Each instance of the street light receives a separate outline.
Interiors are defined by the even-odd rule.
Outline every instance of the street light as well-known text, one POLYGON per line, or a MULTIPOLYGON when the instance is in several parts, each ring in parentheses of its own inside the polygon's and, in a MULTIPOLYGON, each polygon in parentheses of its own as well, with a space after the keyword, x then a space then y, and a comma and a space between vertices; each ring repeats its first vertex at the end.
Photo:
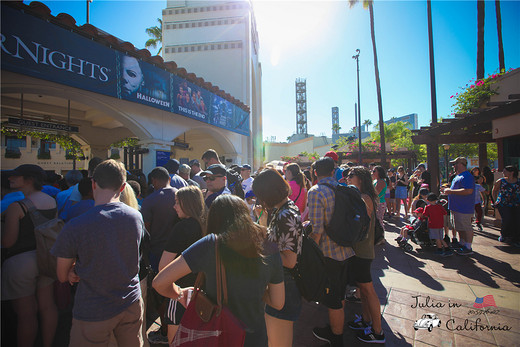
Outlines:
POLYGON ((449 175, 448 171, 449 169, 448 156, 448 152, 450 148, 450 144, 443 144, 445 158, 446 182, 447 184, 449 180, 449 175))
POLYGON ((358 129, 359 151, 359 165, 364 165, 362 164, 361 139, 361 122, 360 101, 360 95, 359 74, 359 60, 360 50, 356 48, 356 53, 352 58, 356 60, 357 66, 357 88, 358 100, 357 105, 358 129))

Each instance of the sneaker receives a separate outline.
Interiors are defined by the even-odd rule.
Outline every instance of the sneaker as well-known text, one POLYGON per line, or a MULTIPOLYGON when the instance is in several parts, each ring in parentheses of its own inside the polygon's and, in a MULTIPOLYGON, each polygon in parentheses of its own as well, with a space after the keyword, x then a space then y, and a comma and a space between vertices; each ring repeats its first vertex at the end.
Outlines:
POLYGON ((147 337, 150 344, 163 344, 167 345, 169 344, 168 339, 168 337, 163 335, 162 334, 160 330, 156 330, 158 331, 153 331, 149 333, 147 337))
POLYGON ((442 249, 438 249, 433 253, 436 255, 440 255, 440 256, 444 255, 444 251, 442 249))
POLYGON ((454 240, 450 245, 450 248, 453 250, 461 249, 462 247, 462 246, 455 238, 455 242, 454 240))
POLYGON ((348 322, 348 327, 354 330, 363 330, 370 327, 370 323, 366 323, 363 319, 362 316, 356 314, 355 317, 356 317, 355 320, 348 322))
POLYGON ((477 224, 477 227, 479 231, 483 231, 483 228, 481 224, 479 224, 481 223, 477 224))
POLYGON ((320 340, 327 342, 332 346, 343 346, 343 335, 334 335, 331 329, 329 324, 325 327, 321 328, 317 327, 312 330, 313 331, 313 335, 320 340))
POLYGON ((453 254, 453 252, 448 248, 447 248, 442 252, 444 253, 440 256, 446 257, 454 255, 453 254))
POLYGON ((395 241, 399 242, 400 241, 403 239, 403 236, 399 235, 396 239, 395 237, 395 241))
POLYGON ((369 327, 363 330, 363 332, 359 332, 357 336, 359 340, 360 340, 367 343, 373 343, 384 344, 385 342, 385 338, 383 330, 381 334, 376 334, 372 328, 373 327, 369 327))
POLYGON ((463 255, 465 256, 470 255, 474 253, 471 248, 462 247, 461 249, 456 251, 458 255, 463 255))

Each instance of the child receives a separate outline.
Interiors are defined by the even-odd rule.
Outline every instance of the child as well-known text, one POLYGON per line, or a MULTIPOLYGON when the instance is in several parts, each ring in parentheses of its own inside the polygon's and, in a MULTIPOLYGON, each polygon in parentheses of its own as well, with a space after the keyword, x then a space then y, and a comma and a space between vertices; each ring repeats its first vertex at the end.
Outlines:
POLYGON ((481 223, 482 218, 483 214, 482 205, 482 198, 481 193, 485 192, 487 190, 486 189, 482 187, 483 180, 483 176, 479 176, 476 180, 475 189, 475 221, 477 228, 478 226, 479 232, 483 230, 481 223))
POLYGON ((453 252, 449 248, 443 237, 444 229, 444 216, 448 214, 445 209, 440 205, 438 203, 438 196, 434 193, 429 193, 426 200, 430 203, 424 208, 424 216, 428 218, 428 223, 429 233, 430 239, 435 241, 437 248, 434 254, 440 255, 444 257, 453 255, 453 252))
POLYGON ((411 231, 417 231, 425 220, 424 216, 423 215, 424 209, 421 207, 412 212, 417 216, 410 225, 406 225, 401 228, 400 236, 398 236, 395 240, 401 246, 405 245, 408 241, 408 232, 411 231))

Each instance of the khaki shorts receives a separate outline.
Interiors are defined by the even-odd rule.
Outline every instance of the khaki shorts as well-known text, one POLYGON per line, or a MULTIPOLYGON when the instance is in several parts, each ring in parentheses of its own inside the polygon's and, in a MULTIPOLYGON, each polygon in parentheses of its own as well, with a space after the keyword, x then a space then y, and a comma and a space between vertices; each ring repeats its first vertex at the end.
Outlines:
POLYGON ((53 284, 54 279, 44 276, 40 276, 37 263, 36 250, 33 250, 15 255, 5 260, 2 266, 1 281, 1 295, 2 300, 12 300, 24 297, 35 295, 38 288, 42 288, 53 284))
POLYGON ((473 216, 473 213, 469 214, 459 213, 460 212, 451 211, 451 220, 455 230, 459 232, 461 231, 466 232, 472 232, 473 230, 471 221, 473 216))
POLYGON ((141 347, 143 343, 142 327, 143 321, 143 302, 140 297, 139 300, 134 303, 124 311, 113 317, 107 320, 94 322, 84 321, 73 319, 70 335, 70 342, 69 346, 79 347, 102 346, 108 346, 112 331, 119 346, 132 347, 141 347))

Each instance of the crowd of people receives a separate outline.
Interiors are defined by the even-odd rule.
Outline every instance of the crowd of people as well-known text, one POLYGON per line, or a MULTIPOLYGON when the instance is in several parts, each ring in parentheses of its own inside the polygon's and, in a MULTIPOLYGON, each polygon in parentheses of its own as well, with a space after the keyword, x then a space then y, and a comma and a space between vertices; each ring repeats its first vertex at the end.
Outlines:
POLYGON ((217 293, 216 248, 225 267, 229 309, 246 327, 245 346, 292 346, 294 321, 298 321, 302 307, 302 299, 292 271, 301 255, 305 228, 324 255, 325 270, 330 280, 330 288, 320 303, 328 309, 329 325, 312 329, 315 336, 333 346, 342 346, 344 326, 356 331, 360 340, 369 343, 385 343, 380 306, 372 281, 371 264, 381 240, 376 239, 376 225, 385 226, 384 218, 402 217, 407 223, 397 240, 405 245, 411 232, 427 221, 429 236, 439 256, 472 254, 473 218, 477 228, 481 228, 483 212, 495 206, 502 217, 501 241, 518 246, 520 225, 520 186, 517 167, 505 166, 502 178, 494 181, 488 170, 467 170, 467 158, 459 157, 452 161, 454 172, 448 184, 442 187, 439 195, 430 192, 431 176, 422 163, 412 172, 400 166, 395 170, 372 164, 367 167, 339 163, 338 155, 331 151, 303 171, 297 163, 289 163, 282 169, 271 167, 258 168, 254 174, 249 164, 227 167, 220 162, 217 152, 209 148, 201 157, 205 170, 197 158, 182 166, 175 158, 150 172, 147 176, 130 174, 121 162, 92 158, 86 171, 70 170, 63 178, 47 174, 40 166, 27 164, 2 174, 2 302, 11 304, 17 320, 16 342, 18 346, 33 346, 38 337, 43 346, 52 346, 58 320, 54 279, 39 273, 35 231, 31 206, 49 220, 58 217, 66 222, 50 252, 57 258, 56 277, 73 297, 70 346, 107 345, 113 339, 120 346, 141 346, 148 343, 173 344, 198 272, 205 274, 205 293, 215 300, 217 293), (370 221, 366 238, 350 247, 339 245, 327 235, 326 227, 331 220, 335 204, 335 188, 338 184, 357 188, 370 221), (361 310, 354 320, 345 323, 345 296, 349 287, 356 287, 361 310), (161 328, 146 335, 146 310, 157 312, 161 328))

